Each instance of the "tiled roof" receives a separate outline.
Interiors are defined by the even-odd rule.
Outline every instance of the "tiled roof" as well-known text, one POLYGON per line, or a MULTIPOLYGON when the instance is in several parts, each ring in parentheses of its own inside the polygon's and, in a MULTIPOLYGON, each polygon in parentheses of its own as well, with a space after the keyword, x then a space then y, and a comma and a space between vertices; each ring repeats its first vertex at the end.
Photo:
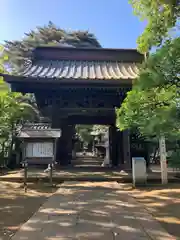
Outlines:
POLYGON ((51 61, 45 60, 38 60, 33 63, 29 64, 30 65, 19 74, 25 77, 40 78, 44 78, 67 79, 110 79, 135 79, 138 75, 138 70, 137 63, 133 63, 125 62, 126 63, 115 61, 91 61, 69 60, 59 60, 55 61, 55 60, 51 61))
POLYGON ((22 129, 23 130, 27 129, 30 130, 44 130, 51 129, 51 125, 47 123, 28 123, 24 124, 24 125, 22 129))
POLYGON ((26 139, 27 138, 59 138, 61 135, 61 130, 59 129, 53 129, 49 126, 51 125, 38 123, 36 124, 26 124, 21 130, 18 136, 20 138, 26 139))

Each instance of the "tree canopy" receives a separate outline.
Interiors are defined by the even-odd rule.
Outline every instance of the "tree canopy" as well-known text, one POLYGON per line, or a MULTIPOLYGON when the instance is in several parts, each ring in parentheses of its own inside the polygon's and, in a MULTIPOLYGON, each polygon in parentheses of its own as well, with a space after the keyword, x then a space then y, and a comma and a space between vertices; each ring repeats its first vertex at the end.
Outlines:
POLYGON ((180 83, 179 85, 180 75, 180 37, 172 38, 173 37, 166 38, 169 30, 173 27, 178 19, 179 11, 178 5, 170 1, 148 1, 144 0, 138 1, 135 0, 131 2, 137 13, 149 21, 145 30, 138 40, 139 48, 140 52, 146 52, 150 47, 162 44, 153 54, 151 53, 140 67, 139 75, 133 86, 132 90, 127 95, 120 109, 116 109, 117 117, 117 125, 121 130, 129 128, 138 128, 143 135, 151 136, 154 135, 159 136, 162 134, 171 137, 180 137, 180 126, 179 91, 180 83), (159 22, 161 17, 163 22, 159 22))
POLYGON ((67 31, 63 29, 58 27, 50 21, 47 25, 38 27, 34 30, 29 31, 31 32, 25 33, 25 37, 20 40, 10 41, 5 41, 5 45, 4 46, 6 50, 6 52, 9 56, 9 60, 11 64, 11 66, 16 68, 21 66, 28 59, 29 59, 32 49, 38 46, 47 45, 54 46, 52 45, 58 46, 69 47, 67 46, 78 47, 83 47, 81 48, 92 47, 97 48, 101 47, 101 45, 93 34, 87 31, 67 31))
MULTIPOLYGON (((4 47, 2 46, 0 46, 0 73, 5 73, 4 62, 5 61, 9 60, 8 59, 8 58, 7 54, 4 54, 4 47)), ((4 83, 3 77, 0 76, 0 94, 4 94, 3 93, 8 91, 9 87, 5 82, 4 83)))
POLYGON ((168 31, 172 30, 176 26, 175 30, 178 30, 179 24, 180 11, 179 1, 177 0, 158 0, 160 1, 154 0, 129 0, 129 1, 132 5, 135 14, 142 20, 146 21, 147 23, 146 27, 144 31, 141 36, 137 39, 138 47, 139 51, 143 53, 148 52, 151 48, 153 46, 157 46, 161 45, 164 39, 164 38, 168 37, 168 34, 172 34, 173 33, 168 31))
MULTIPOLYGON (((10 90, 9 86, 4 82, 2 77, 0 77, 0 159, 1 163, 5 156, 11 157, 11 156, 13 149, 13 144, 15 140, 15 138, 18 132, 19 126, 22 125, 23 121, 30 120, 28 121, 33 121, 39 119, 39 112, 37 108, 35 103, 32 102, 32 97, 31 99, 28 95, 26 96, 22 96, 22 94, 18 93, 12 93, 10 90)), ((8 56, 4 55, 3 52, 3 48, 1 48, 0 61, 0 73, 5 73, 4 62, 8 60, 8 56)))

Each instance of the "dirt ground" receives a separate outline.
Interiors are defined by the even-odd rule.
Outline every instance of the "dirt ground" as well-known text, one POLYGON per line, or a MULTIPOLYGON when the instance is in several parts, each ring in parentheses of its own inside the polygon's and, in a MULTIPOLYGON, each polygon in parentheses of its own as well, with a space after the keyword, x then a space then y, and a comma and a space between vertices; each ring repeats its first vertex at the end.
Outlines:
POLYGON ((178 239, 180 239, 180 184, 170 184, 166 187, 158 186, 142 188, 140 189, 132 190, 131 193, 140 203, 144 204, 146 208, 162 225, 166 231, 173 235, 178 239))
MULTIPOLYGON (((32 184, 28 184, 28 190, 26 194, 22 188, 22 184, 13 182, 0 182, 0 240, 9 240, 24 222, 25 222, 32 216, 34 212, 38 210, 40 206, 44 203, 47 198, 53 194, 57 189, 49 187, 44 183, 32 184)), ((158 186, 135 189, 132 190, 129 184, 124 184, 124 190, 127 191, 135 197, 140 203, 144 204, 147 209, 162 225, 169 233, 173 235, 178 239, 180 239, 180 184, 170 184, 166 187, 158 186)))
POLYGON ((24 222, 26 222, 40 207, 51 194, 56 190, 41 183, 37 184, 28 184, 28 189, 27 193, 25 193, 21 183, 0 182, 0 240, 9 240, 24 222))

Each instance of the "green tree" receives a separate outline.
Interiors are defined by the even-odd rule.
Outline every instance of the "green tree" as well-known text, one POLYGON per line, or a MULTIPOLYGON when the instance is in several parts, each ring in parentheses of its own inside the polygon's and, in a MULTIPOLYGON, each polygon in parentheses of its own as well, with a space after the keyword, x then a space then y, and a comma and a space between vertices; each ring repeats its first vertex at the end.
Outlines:
POLYGON ((101 125, 93 125, 93 129, 92 127, 93 133, 95 133, 95 135, 99 135, 102 134, 102 135, 106 133, 108 128, 107 126, 101 125))
POLYGON ((141 1, 133 0, 131 2, 134 9, 135 13, 143 19, 147 19, 148 23, 143 33, 138 40, 138 47, 141 52, 147 52, 147 50, 153 46, 156 46, 163 43, 160 48, 156 50, 155 54, 150 54, 140 68, 140 72, 138 78, 135 82, 131 91, 129 92, 120 109, 117 109, 117 124, 119 128, 123 129, 135 127, 139 129, 142 134, 153 135, 151 134, 158 135, 163 132, 167 135, 173 135, 174 132, 178 133, 177 129, 179 128, 178 120, 179 116, 179 84, 180 62, 180 38, 166 38, 168 33, 175 25, 179 18, 180 9, 175 1, 167 1, 163 0, 159 1, 153 0, 139 0, 141 1))
MULTIPOLYGON (((3 77, 0 77, 0 160, 4 160, 4 157, 7 157, 11 158, 13 151, 14 147, 14 143, 15 143, 17 139, 16 140, 17 133, 18 135, 19 126, 22 125, 24 121, 28 120, 33 121, 39 119, 40 115, 38 110, 36 104, 32 102, 32 98, 27 95, 26 96, 22 96, 22 94, 18 93, 12 93, 10 90, 8 85, 3 81, 3 77)), ((3 50, 1 47, 0 68, 0 73, 4 73, 5 72, 4 61, 7 61, 8 57, 7 56, 3 54, 3 50)))
POLYGON ((1 160, 5 157, 6 157, 11 160, 12 154, 13 154, 17 144, 17 134, 19 133, 20 129, 23 125, 24 122, 28 120, 29 121, 39 120, 40 115, 38 109, 30 103, 28 103, 28 99, 25 98, 25 97, 18 93, 13 93, 9 91, 0 95, 0 144, 1 160))
MULTIPOLYGON (((4 47, 2 46, 0 46, 0 73, 5 73, 4 62, 8 60, 8 58, 7 54, 4 54, 4 47)), ((7 84, 3 81, 3 77, 0 76, 0 94, 4 93, 2 92, 7 92, 9 88, 7 84)))
POLYGON ((88 145, 93 139, 93 135, 92 137, 91 133, 93 129, 93 125, 76 125, 76 132, 79 138, 82 142, 84 142, 85 145, 88 145))
POLYGON ((178 94, 176 86, 167 86, 167 88, 159 88, 161 87, 153 88, 148 90, 144 90, 134 89, 128 93, 127 97, 122 104, 121 108, 116 110, 117 116, 117 126, 122 130, 129 128, 136 128, 140 131, 142 135, 147 137, 158 136, 158 137, 162 134, 168 137, 174 138, 178 137, 180 133, 179 130, 180 129, 179 116, 177 109, 179 92, 178 94))
POLYGON ((139 76, 133 87, 132 91, 129 92, 120 109, 117 109, 117 124, 120 129, 132 128, 136 127, 145 135, 150 135, 154 134, 159 136, 162 132, 169 137, 176 136, 179 134, 179 119, 180 115, 179 108, 179 83, 180 61, 180 38, 176 38, 171 41, 167 41, 164 45, 148 58, 146 62, 141 67, 139 76))
POLYGON ((144 31, 137 41, 139 51, 142 53, 148 53, 151 48, 156 46, 154 54, 146 54, 145 62, 140 67, 139 75, 133 86, 132 91, 129 92, 120 109, 116 109, 117 117, 117 126, 122 130, 129 128, 133 128, 138 129, 143 136, 154 137, 160 138, 160 144, 166 136, 169 138, 176 139, 180 137, 180 130, 179 94, 180 52, 179 22, 180 10, 179 5, 179 1, 173 1, 162 0, 158 1, 154 0, 130 0, 135 12, 142 20, 147 19, 147 25, 144 31), (176 36, 172 34, 174 29, 176 29, 176 36))
POLYGON ((94 137, 94 136, 103 135, 107 132, 107 127, 103 125, 76 125, 76 132, 78 135, 81 141, 83 141, 86 145, 91 142, 92 142, 92 141, 94 137))
POLYGON ((19 40, 13 41, 6 41, 5 47, 6 51, 7 54, 8 52, 10 62, 12 67, 18 68, 22 66, 25 62, 25 61, 29 59, 32 49, 38 46, 47 45, 62 46, 85 47, 93 47, 97 48, 101 47, 100 43, 97 40, 93 34, 88 32, 89 31, 67 31, 63 29, 58 27, 51 22, 49 22, 48 25, 38 27, 34 30, 29 31, 31 32, 26 33, 24 38, 18 41, 19 40))
POLYGON ((157 46, 161 45, 165 38, 166 38, 173 34, 172 30, 178 30, 179 26, 180 9, 179 2, 178 0, 158 0, 160 1, 154 0, 129 0, 129 1, 132 5, 134 12, 141 20, 145 20, 147 23, 146 27, 144 31, 141 36, 137 39, 138 47, 139 51, 143 53, 148 53, 152 46, 157 46))

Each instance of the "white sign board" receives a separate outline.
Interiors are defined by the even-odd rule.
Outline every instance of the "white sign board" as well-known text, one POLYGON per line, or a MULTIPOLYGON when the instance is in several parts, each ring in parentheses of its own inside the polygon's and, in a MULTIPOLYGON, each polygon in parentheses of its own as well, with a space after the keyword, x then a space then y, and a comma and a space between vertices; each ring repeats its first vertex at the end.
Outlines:
POLYGON ((30 142, 32 143, 27 143, 26 148, 25 156, 28 158, 37 157, 47 157, 49 158, 53 157, 53 142, 30 142))
POLYGON ((137 158, 132 158, 132 170, 133 184, 134 186, 139 183, 140 184, 145 183, 147 179, 146 166, 146 162, 144 158, 142 157, 135 157, 137 158))

